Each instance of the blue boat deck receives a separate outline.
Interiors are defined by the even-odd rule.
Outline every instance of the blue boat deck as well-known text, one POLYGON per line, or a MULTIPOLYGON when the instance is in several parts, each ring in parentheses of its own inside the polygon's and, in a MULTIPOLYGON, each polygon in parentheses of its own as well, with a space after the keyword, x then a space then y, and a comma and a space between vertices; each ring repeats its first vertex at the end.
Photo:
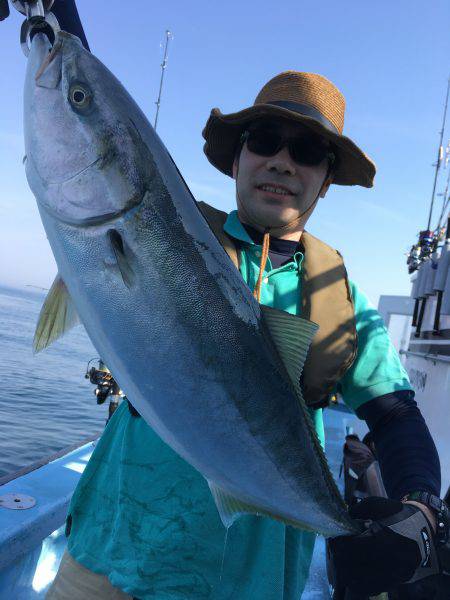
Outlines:
POLYGON ((18 499, 27 496, 34 498, 36 503, 32 508, 11 510, 0 505, 0 599, 35 600, 43 598, 56 573, 66 543, 63 526, 72 494, 94 448, 94 442, 90 442, 39 468, 8 482, 0 487, 0 498, 10 494, 18 499))

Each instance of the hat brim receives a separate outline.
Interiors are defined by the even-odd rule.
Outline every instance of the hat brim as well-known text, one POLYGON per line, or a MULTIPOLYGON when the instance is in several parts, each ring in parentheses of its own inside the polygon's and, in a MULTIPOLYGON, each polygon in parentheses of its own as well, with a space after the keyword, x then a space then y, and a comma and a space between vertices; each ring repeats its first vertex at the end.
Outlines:
POLYGON ((290 119, 303 124, 332 143, 336 150, 338 155, 337 167, 334 173, 333 183, 340 185, 359 185, 369 188, 373 186, 373 181, 376 171, 375 165, 367 155, 348 137, 331 131, 315 119, 288 109, 268 104, 255 104, 254 106, 226 115, 217 108, 213 109, 203 131, 203 136, 205 140, 204 151, 209 161, 218 169, 226 175, 232 176, 232 167, 237 146, 242 132, 247 124, 259 118, 269 116, 276 116, 290 119))

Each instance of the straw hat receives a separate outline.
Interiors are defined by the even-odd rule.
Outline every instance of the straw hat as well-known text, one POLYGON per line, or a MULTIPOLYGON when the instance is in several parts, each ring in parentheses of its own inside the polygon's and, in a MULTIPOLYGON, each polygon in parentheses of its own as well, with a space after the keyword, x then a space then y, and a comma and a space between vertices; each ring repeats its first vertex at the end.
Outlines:
POLYGON ((376 168, 370 158, 349 138, 342 134, 344 122, 345 100, 340 91, 326 78, 318 74, 293 71, 286 71, 272 78, 262 89, 256 98, 254 105, 238 112, 225 115, 216 108, 212 110, 203 132, 203 136, 205 140, 204 151, 208 159, 214 166, 227 175, 232 176, 232 166, 236 150, 242 133, 250 122, 262 117, 284 117, 301 123, 330 141, 334 147, 338 160, 333 182, 340 185, 359 185, 372 188, 376 168))

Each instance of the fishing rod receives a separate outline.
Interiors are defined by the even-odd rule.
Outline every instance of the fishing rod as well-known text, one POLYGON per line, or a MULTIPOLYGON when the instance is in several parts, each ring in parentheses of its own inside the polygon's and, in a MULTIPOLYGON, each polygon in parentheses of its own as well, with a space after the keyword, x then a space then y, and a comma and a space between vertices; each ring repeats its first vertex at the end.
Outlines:
POLYGON ((430 229, 433 207, 434 203, 437 180, 439 171, 442 161, 444 153, 442 144, 443 140, 447 111, 450 88, 450 79, 449 77, 447 88, 446 98, 444 108, 442 127, 440 133, 440 140, 438 149, 438 153, 436 165, 435 174, 432 193, 427 229, 430 229))
MULTIPOLYGON (((435 272, 437 268, 437 252, 439 243, 444 237, 444 232, 441 228, 441 222, 447 206, 448 182, 445 192, 443 206, 438 225, 434 231, 430 229, 435 198, 438 175, 444 157, 443 142, 450 89, 450 77, 447 84, 443 115, 436 164, 428 220, 427 229, 419 232, 419 241, 411 247, 407 257, 408 274, 411 274, 419 269, 422 263, 431 259, 431 263, 425 265, 425 270, 421 269, 413 285, 413 296, 415 300, 412 323, 416 330, 414 336, 420 337, 423 320, 428 297, 424 284, 427 282, 423 279, 428 276, 426 268, 430 267, 435 272)), ((440 335, 440 316, 443 294, 443 290, 438 289, 436 308, 434 317, 433 334, 440 335)), ((447 225, 446 239, 449 234, 449 225, 447 225)))
MULTIPOLYGON (((443 194, 443 204, 438 225, 435 231, 435 236, 438 241, 444 241, 444 245, 441 251, 441 255, 440 259, 443 260, 443 255, 450 242, 450 214, 447 215, 447 222, 446 226, 442 226, 442 221, 449 205, 450 197, 448 193, 450 181, 450 172, 449 170, 445 190, 443 194)), ((444 290, 442 283, 439 278, 439 282, 435 282, 436 295, 437 299, 434 319, 433 330, 433 335, 440 335, 440 319, 444 290)), ((450 148, 450 142, 447 151, 447 156, 450 148)), ((448 159, 447 157, 444 169, 447 165, 448 159)), ((437 272, 436 277, 439 276, 437 272)))
POLYGON ((407 256, 408 273, 411 274, 418 269, 421 263, 425 260, 437 249, 438 239, 439 236, 435 235, 435 231, 430 229, 433 210, 436 193, 436 188, 438 176, 444 155, 443 144, 443 139, 445 128, 448 103, 450 92, 450 77, 448 80, 441 129, 439 133, 440 137, 439 143, 437 160, 435 164, 435 171, 430 206, 427 228, 419 232, 419 241, 412 246, 407 256))
MULTIPOLYGON (((450 169, 447 178, 446 185, 445 189, 443 193, 437 195, 443 196, 443 202, 441 211, 436 229, 436 230, 440 230, 442 226, 442 221, 447 210, 448 206, 450 202, 449 188, 450 180, 450 169)), ((446 163, 444 168, 446 168, 448 162, 450 157, 450 141, 446 150, 447 159, 446 157, 446 163)))
POLYGON ((159 90, 158 98, 155 103, 157 108, 155 117, 154 128, 156 131, 157 126, 162 94, 163 84, 165 71, 167 66, 169 40, 174 38, 170 30, 166 30, 166 40, 165 45, 164 56, 163 61, 161 65, 161 74, 159 90))

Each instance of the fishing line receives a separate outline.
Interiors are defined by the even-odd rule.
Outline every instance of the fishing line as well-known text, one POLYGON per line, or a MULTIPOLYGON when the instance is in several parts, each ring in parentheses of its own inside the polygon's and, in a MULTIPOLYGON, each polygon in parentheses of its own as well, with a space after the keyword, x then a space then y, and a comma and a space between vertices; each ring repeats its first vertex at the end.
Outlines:
POLYGON ((222 556, 220 571, 219 583, 221 583, 222 579, 224 564, 225 555, 227 542, 229 527, 228 528, 227 526, 224 540, 224 544, 222 556))

